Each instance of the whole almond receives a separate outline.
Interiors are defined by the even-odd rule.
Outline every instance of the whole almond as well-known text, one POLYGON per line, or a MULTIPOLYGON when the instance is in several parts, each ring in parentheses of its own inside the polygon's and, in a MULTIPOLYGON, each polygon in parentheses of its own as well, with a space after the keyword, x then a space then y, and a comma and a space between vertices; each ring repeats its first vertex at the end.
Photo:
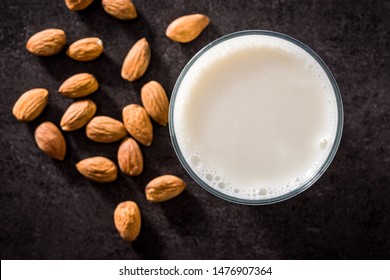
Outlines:
POLYGON ((70 105, 64 114, 61 120, 60 125, 63 131, 73 131, 78 129, 82 127, 86 124, 92 119, 95 114, 97 109, 96 104, 92 100, 88 99, 83 99, 85 100, 80 100, 76 101, 70 105))
POLYGON ((86 8, 95 0, 65 0, 66 6, 67 6, 69 10, 74 11, 78 11, 86 8))
POLYGON ((114 212, 114 223, 117 230, 122 238, 123 239, 130 242, 134 241, 138 236, 140 232, 141 226, 141 214, 138 206, 135 202, 131 201, 126 201, 117 205, 117 206, 114 212))
POLYGON ((91 38, 87 38, 81 39, 77 41, 70 45, 66 53, 68 56, 75 60, 80 61, 90 61, 99 57, 104 50, 103 43, 99 38, 95 37, 89 37, 91 38))
POLYGON ((184 181, 177 177, 172 175, 164 175, 154 179, 148 183, 145 189, 146 199, 152 202, 162 202, 173 198, 177 196, 185 189, 186 185, 184 181))
POLYGON ((21 95, 15 104, 12 111, 14 116, 20 121, 31 121, 35 119, 40 115, 47 104, 48 100, 48 90, 41 88, 35 88, 37 89, 32 89, 28 91, 21 95))
POLYGON ((168 120, 168 116, 169 102, 165 91, 161 84, 155 81, 150 81, 142 87, 141 91, 141 95, 142 103, 145 109, 151 118, 159 124, 165 126, 167 125, 168 120))
POLYGON ((128 53, 123 63, 121 74, 122 78, 129 81, 134 81, 140 78, 146 71, 150 61, 150 56, 151 56, 149 44, 145 38, 142 38, 134 44, 128 53))
POLYGON ((86 96, 93 93, 98 89, 99 85, 95 77, 88 73, 81 73, 72 76, 63 82, 58 91, 63 95, 67 97, 73 98, 77 98, 86 96))
POLYGON ((104 157, 96 156, 98 157, 93 157, 82 160, 76 164, 77 170, 85 177, 93 181, 98 182, 106 183, 107 182, 112 182, 116 180, 117 176, 117 168, 114 162, 104 157))
POLYGON ((153 129, 152 124, 148 115, 146 111, 142 106, 136 104, 132 104, 125 107, 122 112, 123 120, 126 129, 137 141, 146 146, 150 146, 152 142, 153 138, 153 129))
POLYGON ((193 15, 188 15, 178 18, 171 23, 168 27, 166 31, 166 36, 172 40, 178 42, 182 43, 186 43, 191 41, 197 38, 201 33, 208 25, 210 21, 208 17, 204 15, 200 14, 191 14, 193 15))
POLYGON ((135 7, 131 0, 102 0, 102 4, 105 11, 109 14, 113 16, 118 19, 125 20, 129 20, 133 19, 137 17, 137 12, 135 7))
POLYGON ((132 176, 136 176, 142 173, 143 169, 143 158, 141 150, 139 146, 135 140, 131 138, 125 138, 122 142, 119 147, 117 156, 118 158, 118 163, 121 170, 127 175, 132 176))
POLYGON ((121 139, 127 135, 127 132, 122 122, 119 121, 110 117, 104 116, 97 116, 92 119, 88 124, 86 128, 86 134, 88 138, 94 141, 104 143, 109 143, 117 141, 121 139))
POLYGON ((35 34, 27 40, 26 48, 28 51, 36 55, 43 56, 49 56, 54 55, 61 51, 61 49, 65 46, 66 42, 66 38, 64 30, 59 29, 46 29, 35 34))
POLYGON ((35 131, 35 139, 39 149, 49 156, 53 158, 61 161, 64 159, 66 152, 66 143, 64 138, 60 130, 51 122, 44 122, 37 127, 35 131))

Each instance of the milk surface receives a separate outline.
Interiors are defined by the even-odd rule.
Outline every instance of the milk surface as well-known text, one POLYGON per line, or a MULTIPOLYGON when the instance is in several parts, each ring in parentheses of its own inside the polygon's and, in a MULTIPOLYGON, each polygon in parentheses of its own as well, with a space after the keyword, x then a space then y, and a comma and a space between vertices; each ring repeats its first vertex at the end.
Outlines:
POLYGON ((330 82, 321 66, 305 51, 289 41, 266 35, 246 35, 227 40, 211 48, 197 59, 184 77, 178 89, 173 112, 173 123, 178 144, 184 158, 196 174, 206 183, 220 192, 237 198, 254 199, 262 199, 280 196, 297 188, 311 179, 321 166, 329 154, 334 141, 337 127, 337 110, 335 96, 330 82))

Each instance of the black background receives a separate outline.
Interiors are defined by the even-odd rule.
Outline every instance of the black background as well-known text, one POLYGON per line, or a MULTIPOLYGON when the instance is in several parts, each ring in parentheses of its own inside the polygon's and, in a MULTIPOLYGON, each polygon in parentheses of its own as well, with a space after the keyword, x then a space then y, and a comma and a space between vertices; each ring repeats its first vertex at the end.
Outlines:
POLYGON ((97 0, 87 9, 78 13, 67 10, 63 1, 2 0, 0 12, 1 23, 0 122, 1 146, 0 167, 0 258, 66 259, 70 258, 159 259, 217 258, 228 259, 314 259, 366 259, 390 257, 389 120, 390 101, 389 92, 389 26, 390 1, 187 1, 134 1, 140 16, 134 21, 120 21, 106 14, 97 0), (152 146, 144 149, 145 167, 143 174, 135 179, 120 174, 116 182, 104 185, 90 182, 77 173, 74 164, 85 157, 100 155, 116 160, 117 144, 97 144, 86 139, 84 129, 64 134, 69 148, 64 162, 57 162, 47 157, 37 148, 33 137, 34 129, 43 121, 50 120, 58 124, 63 113, 72 100, 63 97, 56 92, 60 84, 71 75, 88 71, 96 76, 102 87, 91 96, 98 106, 98 114, 121 119, 121 110, 127 104, 140 102, 139 92, 142 85, 152 79, 162 82, 169 95, 180 72, 189 59, 206 44, 223 35, 246 29, 266 29, 288 34, 308 45, 324 59, 336 78, 344 101, 345 119, 344 133, 338 153, 325 175, 311 188, 297 197, 282 203, 260 207, 241 206, 223 201, 209 194, 194 183, 182 168, 171 146, 168 128, 154 125, 155 139, 152 146), (105 43, 105 53, 95 61, 85 63, 73 61, 63 53, 43 59, 25 51, 25 43, 31 35, 45 28, 60 28, 66 31, 68 43, 84 37, 98 36, 105 43), (196 41, 183 45, 168 40, 164 35, 167 25, 177 17, 196 12, 208 15, 212 23, 196 41), (123 200, 135 200, 142 210, 142 229, 139 238, 132 244, 122 241, 114 228, 112 215, 116 205, 123 200), (152 58, 150 68, 138 82, 130 83, 120 77, 121 64, 132 43, 145 36, 151 44, 152 58), (188 189, 176 199, 160 204, 148 204, 144 197, 144 187, 151 178, 166 173, 176 174, 188 182, 188 189), (49 104, 41 116, 31 123, 19 123, 11 114, 13 104, 22 93, 34 87, 45 87, 50 91, 49 104))

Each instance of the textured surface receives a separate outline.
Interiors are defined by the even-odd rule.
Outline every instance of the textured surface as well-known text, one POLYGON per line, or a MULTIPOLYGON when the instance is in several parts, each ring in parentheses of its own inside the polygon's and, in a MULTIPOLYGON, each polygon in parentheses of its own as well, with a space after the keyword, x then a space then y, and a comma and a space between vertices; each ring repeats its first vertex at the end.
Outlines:
POLYGON ((87 10, 77 13, 67 10, 63 1, 2 0, 0 42, 1 51, 0 152, 0 258, 66 259, 71 258, 123 258, 127 259, 148 258, 225 258, 310 258, 390 258, 390 245, 389 112, 390 107, 389 82, 390 1, 298 1, 204 1, 134 1, 139 13, 139 19, 126 22, 120 21, 106 14, 97 0, 87 10), (71 101, 56 92, 60 84, 71 75, 84 71, 94 73, 102 87, 91 96, 98 106, 98 114, 121 119, 121 108, 132 102, 140 103, 140 87, 149 80, 156 79, 165 87, 169 95, 181 70, 189 59, 206 44, 222 35, 245 29, 268 29, 288 34, 307 44, 322 57, 336 77, 344 100, 345 128, 338 154, 327 172, 313 187, 297 197, 279 204, 262 207, 250 207, 231 204, 210 195, 194 183, 184 171, 174 153, 167 128, 155 125, 155 139, 152 147, 144 148, 145 168, 142 176, 129 178, 121 174, 116 182, 105 185, 89 182, 76 172, 75 163, 86 157, 100 155, 116 160, 117 144, 100 144, 89 141, 82 130, 65 134, 69 150, 64 162, 53 161, 38 150, 33 138, 34 129, 43 121, 51 120, 58 124, 63 113, 71 101), (73 61, 62 52, 53 58, 40 58, 29 54, 24 47, 29 36, 44 28, 60 28, 65 30, 70 43, 84 37, 97 36, 105 43, 105 53, 95 61, 85 63, 73 61), (213 22, 196 41, 183 45, 169 41, 164 35, 166 26, 176 17, 193 12, 206 13, 213 22), (50 91, 49 104, 41 116, 30 124, 18 123, 11 114, 12 106, 20 94, 33 87, 45 87, 50 91), (140 237, 132 244, 122 241, 114 228, 113 211, 118 203, 129 199, 137 201, 142 212, 142 227, 140 237), (144 187, 151 178, 166 173, 178 175, 188 182, 188 189, 175 200, 156 205, 147 203, 144 197, 144 187), (143 78, 133 84, 120 78, 121 64, 131 45, 144 36, 149 40, 152 50, 151 65, 143 78))

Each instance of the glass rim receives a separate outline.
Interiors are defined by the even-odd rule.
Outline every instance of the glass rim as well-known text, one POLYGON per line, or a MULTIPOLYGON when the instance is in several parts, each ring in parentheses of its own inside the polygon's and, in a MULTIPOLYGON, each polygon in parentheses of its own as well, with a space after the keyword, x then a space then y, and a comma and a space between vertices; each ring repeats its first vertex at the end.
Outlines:
POLYGON ((272 31, 264 30, 246 30, 235 32, 221 37, 208 44, 195 54, 184 67, 179 76, 172 92, 169 109, 169 131, 174 150, 181 164, 194 181, 204 189, 210 193, 226 201, 246 205, 265 205, 277 203, 291 198, 301 193, 310 187, 322 176, 329 166, 334 158, 340 143, 342 134, 344 117, 342 99, 336 80, 328 67, 320 57, 311 49, 306 45, 294 38, 284 34, 272 31), (301 186, 289 192, 279 196, 261 199, 248 199, 231 196, 224 193, 220 192, 204 181, 195 173, 183 156, 176 137, 174 122, 174 111, 176 98, 181 84, 188 71, 197 60, 207 51, 217 45, 227 40, 237 37, 247 35, 264 35, 276 37, 291 42, 305 51, 317 61, 326 74, 332 86, 336 101, 338 119, 335 138, 333 145, 325 161, 312 178, 301 186))

